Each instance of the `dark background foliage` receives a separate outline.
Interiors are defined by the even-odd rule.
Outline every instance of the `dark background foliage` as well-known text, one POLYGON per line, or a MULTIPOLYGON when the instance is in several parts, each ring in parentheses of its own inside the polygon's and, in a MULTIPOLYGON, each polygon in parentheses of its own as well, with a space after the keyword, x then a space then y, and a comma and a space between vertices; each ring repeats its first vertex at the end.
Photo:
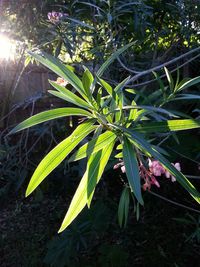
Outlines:
MULTIPOLYGON (((140 210, 140 215, 134 213, 134 205, 131 206, 127 229, 120 229, 117 222, 117 207, 123 184, 123 175, 117 171, 113 171, 111 164, 98 187, 92 209, 84 211, 78 219, 61 235, 55 234, 58 228, 84 170, 84 161, 70 166, 65 162, 47 179, 31 198, 24 200, 24 192, 30 176, 45 153, 71 131, 73 127, 69 121, 62 120, 57 123, 45 124, 13 137, 6 137, 7 129, 2 129, 0 138, 0 196, 1 214, 0 218, 1 238, 0 265, 6 267, 17 266, 60 266, 107 266, 111 267, 142 266, 172 266, 177 267, 198 266, 199 262, 200 223, 199 214, 176 206, 146 192, 145 197, 145 208, 140 210)), ((1 0, 0 5, 0 30, 16 40, 23 42, 28 49, 38 47, 73 65, 78 73, 83 72, 82 65, 87 65, 92 71, 96 70, 103 61, 117 49, 132 41, 136 42, 134 46, 121 56, 104 76, 112 85, 130 75, 134 76, 141 72, 160 65, 198 47, 200 29, 200 0, 183 0, 175 1, 153 0, 119 1, 88 0, 84 1, 46 0, 32 0, 7 1, 1 0), (68 14, 57 23, 53 23, 48 20, 47 13, 54 11, 68 14)), ((170 161, 180 161, 185 174, 199 176, 200 143, 197 130, 186 133, 178 134, 178 139, 172 136, 165 144, 165 149, 171 154, 170 161)), ((198 54, 194 53, 180 59, 169 65, 169 69, 175 79, 177 67, 184 65, 180 70, 181 78, 199 76, 199 63, 198 54)), ((199 209, 178 186, 163 180, 160 188, 156 193, 176 202, 199 209)), ((159 87, 151 71, 135 80, 131 87, 150 97, 159 87)), ((176 109, 194 117, 199 117, 199 102, 193 101, 186 103, 182 102, 169 104, 169 109, 176 109)), ((195 93, 199 93, 199 85, 190 89, 195 93)), ((164 71, 158 67, 158 73, 162 76, 164 71)), ((166 77, 162 80, 167 84, 166 77)), ((165 137, 160 136, 160 142, 165 137)))

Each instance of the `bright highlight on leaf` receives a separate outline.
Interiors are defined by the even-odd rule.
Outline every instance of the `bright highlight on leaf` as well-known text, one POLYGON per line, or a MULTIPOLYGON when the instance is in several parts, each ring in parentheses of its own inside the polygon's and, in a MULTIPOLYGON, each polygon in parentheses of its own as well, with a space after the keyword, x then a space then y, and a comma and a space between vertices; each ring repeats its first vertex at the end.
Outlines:
POLYGON ((52 150, 50 151, 40 163, 36 169, 31 179, 26 192, 26 196, 27 196, 32 193, 43 180, 61 163, 74 148, 78 145, 80 141, 84 138, 90 133, 95 130, 96 126, 93 126, 94 122, 95 121, 91 120, 89 121, 84 123, 77 127, 73 133, 68 137, 60 143, 52 150))
POLYGON ((55 109, 47 111, 42 112, 31 117, 27 119, 21 123, 16 126, 13 130, 11 130, 9 134, 12 134, 17 132, 39 124, 43 122, 63 117, 72 116, 83 116, 92 117, 91 113, 88 112, 88 111, 78 108, 57 108, 59 109, 55 109))
POLYGON ((103 173, 105 167, 109 159, 112 152, 114 146, 114 142, 112 142, 105 148, 101 150, 89 157, 86 171, 78 187, 70 205, 70 206, 64 219, 60 229, 59 228, 59 233, 66 229, 67 226, 73 221, 86 205, 89 199, 93 193, 97 184, 99 181, 103 173))
POLYGON ((105 147, 115 140, 117 136, 112 132, 108 131, 104 133, 98 136, 98 137, 87 143, 80 148, 73 154, 69 160, 69 162, 79 160, 87 156, 89 156, 93 153, 97 152, 105 147))

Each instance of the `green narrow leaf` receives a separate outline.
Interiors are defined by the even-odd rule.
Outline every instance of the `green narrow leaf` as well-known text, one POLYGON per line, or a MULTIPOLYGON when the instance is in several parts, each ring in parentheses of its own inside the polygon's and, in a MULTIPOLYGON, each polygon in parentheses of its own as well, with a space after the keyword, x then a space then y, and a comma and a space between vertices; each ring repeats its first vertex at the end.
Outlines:
POLYGON ((59 165, 74 148, 78 145, 80 141, 84 138, 90 133, 96 129, 96 126, 93 126, 95 120, 88 120, 87 122, 83 123, 76 128, 72 134, 60 143, 52 150, 48 153, 40 163, 36 169, 30 181, 26 192, 26 196, 27 196, 32 193, 39 184, 59 165))
POLYGON ((105 80, 98 78, 100 79, 98 79, 100 83, 107 92, 109 95, 113 97, 114 93, 113 88, 109 85, 111 84, 108 84, 105 80))
POLYGON ((28 52, 30 55, 38 61, 45 66, 50 69, 59 76, 61 77, 70 83, 85 99, 87 99, 86 94, 85 96, 83 85, 80 79, 68 68, 64 65, 62 64, 60 60, 44 52, 39 51, 39 53, 33 52, 28 52))
POLYGON ((144 151, 148 151, 148 152, 151 156, 157 160, 162 164, 164 168, 168 170, 177 180, 191 195, 199 204, 200 202, 200 195, 199 193, 190 181, 180 172, 162 155, 156 150, 142 137, 141 137, 139 133, 133 132, 126 128, 117 126, 118 128, 123 129, 127 136, 127 137, 131 139, 134 143, 139 145, 139 148, 143 148, 144 151))
POLYGON ((165 87, 163 82, 160 77, 157 73, 153 71, 153 73, 155 77, 159 84, 161 90, 163 94, 164 98, 166 98, 165 87))
POLYGON ((123 158, 123 153, 121 152, 117 154, 116 153, 115 158, 121 158, 119 159, 123 158))
POLYGON ((124 221, 124 228, 127 224, 128 217, 129 205, 130 200, 129 193, 129 188, 127 187, 125 187, 122 192, 119 203, 118 208, 118 221, 121 228, 122 228, 123 224, 124 221))
POLYGON ((174 87, 174 91, 175 93, 179 84, 180 76, 180 71, 178 67, 177 71, 177 75, 176 82, 174 87))
POLYGON ((96 29, 90 25, 83 22, 79 20, 72 18, 68 16, 65 16, 65 19, 72 21, 80 25, 81 26, 94 30, 96 29))
POLYGON ((85 92, 88 98, 90 99, 92 98, 91 91, 91 87, 94 80, 94 78, 91 72, 86 68, 83 74, 82 79, 83 86, 85 90, 85 92))
POLYGON ((106 166, 112 152, 114 146, 114 142, 112 142, 105 148, 97 152, 89 157, 86 171, 76 191, 66 215, 59 230, 59 233, 66 229, 71 223, 78 215, 86 205, 87 203, 94 191, 96 186, 100 179, 103 173, 105 166, 106 166))
MULTIPOLYGON (((169 116, 178 117, 176 116, 171 112, 166 110, 166 109, 154 107, 153 106, 139 105, 135 105, 131 106, 128 105, 124 106, 121 108, 124 110, 138 109, 141 109, 154 112, 165 114, 169 116)), ((120 109, 118 108, 114 110, 113 110, 110 112, 108 113, 113 113, 119 111, 120 109)))
POLYGON ((123 147, 121 143, 115 148, 118 150, 122 150, 123 147))
POLYGON ((41 123, 44 122, 55 119, 63 117, 72 116, 83 116, 92 117, 92 114, 85 110, 78 108, 59 108, 51 110, 50 110, 39 113, 33 116, 32 116, 19 124, 13 129, 11 130, 9 134, 12 134, 17 132, 28 128, 41 123))
POLYGON ((116 94, 120 94, 125 86, 126 84, 129 80, 131 76, 129 76, 126 78, 115 87, 114 90, 116 94))
POLYGON ((97 76, 100 77, 102 76, 105 71, 112 63, 117 57, 129 48, 134 44, 137 42, 132 42, 128 44, 119 49, 110 56, 104 63, 97 72, 97 76))
POLYGON ((169 86, 172 93, 174 90, 174 81, 171 74, 165 66, 164 69, 167 77, 168 83, 169 81, 169 86))
POLYGON ((104 147, 105 147, 116 139, 117 137, 114 132, 109 131, 107 131, 85 144, 80 148, 70 157, 69 162, 76 161, 86 157, 100 150, 104 147))
MULTIPOLYGON (((135 122, 135 120, 138 116, 138 110, 136 109, 131 109, 129 113, 128 119, 127 120, 128 122, 126 126, 127 126, 127 128, 131 126, 129 125, 131 125, 134 120, 135 122)), ((134 100, 133 100, 131 103, 132 106, 137 104, 136 103, 134 100)))
POLYGON ((126 227, 128 219, 129 207, 130 199, 130 195, 129 188, 127 188, 125 197, 124 210, 124 227, 126 227))
POLYGON ((178 92, 185 89, 197 84, 200 82, 200 76, 197 77, 189 80, 187 78, 186 82, 181 81, 183 82, 179 82, 181 83, 177 86, 176 92, 178 92))
POLYGON ((123 159, 126 171, 127 178, 129 182, 131 189, 133 192, 137 200, 143 205, 143 201, 141 191, 141 181, 139 173, 139 169, 138 165, 137 158, 135 150, 129 140, 125 137, 123 139, 124 142, 123 147, 123 159))
POLYGON ((180 100, 200 100, 200 95, 188 94, 179 94, 181 95, 177 95, 175 98, 169 99, 169 101, 168 102, 180 100))
POLYGON ((149 122, 138 125, 131 130, 135 131, 145 133, 168 132, 171 131, 176 131, 187 130, 191 129, 200 128, 200 120, 184 119, 182 120, 170 120, 159 122, 149 122))
MULTIPOLYGON (((76 105, 89 109, 94 108, 84 100, 79 97, 66 88, 62 86, 57 84, 56 82, 50 81, 49 82, 56 90, 62 94, 61 97, 65 100, 76 105)), ((60 94, 56 94, 54 91, 50 90, 47 91, 56 96, 59 95, 60 97, 60 94)))
POLYGON ((102 97, 102 88, 99 88, 97 94, 96 101, 99 108, 101 107, 101 104, 103 100, 102 97))

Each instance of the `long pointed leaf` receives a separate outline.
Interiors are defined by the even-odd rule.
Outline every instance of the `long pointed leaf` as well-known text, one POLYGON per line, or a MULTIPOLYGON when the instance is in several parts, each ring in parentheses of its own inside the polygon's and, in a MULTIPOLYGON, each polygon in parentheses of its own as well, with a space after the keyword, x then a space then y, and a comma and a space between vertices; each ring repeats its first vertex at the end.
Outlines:
POLYGON ((92 98, 91 91, 91 87, 94 80, 94 78, 91 72, 86 68, 83 74, 82 79, 83 86, 85 90, 86 94, 89 100, 90 99, 92 98))
POLYGON ((186 83, 180 84, 178 85, 176 89, 177 93, 178 92, 194 85, 200 83, 200 76, 199 76, 197 77, 196 77, 192 79, 189 79, 191 80, 184 82, 186 83))
POLYGON ((128 138, 129 138, 136 144, 137 144, 145 150, 143 151, 148 151, 149 154, 160 162, 163 166, 166 169, 174 176, 175 176, 177 180, 191 195, 199 204, 200 202, 200 194, 193 185, 194 184, 190 183, 188 179, 180 172, 164 157, 157 151, 142 137, 141 137, 139 133, 133 132, 126 128, 117 126, 119 128, 125 132, 128 138))
POLYGON ((87 99, 86 94, 85 96, 83 85, 80 79, 70 70, 57 59, 54 57, 44 52, 39 51, 40 53, 41 54, 34 52, 28 52, 28 53, 42 64, 53 71, 54 72, 59 76, 68 81, 85 99, 87 99))
POLYGON ((94 122, 94 120, 88 120, 87 122, 83 123, 76 128, 72 134, 60 143, 52 150, 50 151, 40 163, 36 169, 30 181, 26 192, 26 196, 27 196, 32 193, 35 189, 46 177, 48 175, 59 165, 74 148, 78 145, 80 141, 84 138, 90 133, 95 130, 96 126, 93 126, 94 122))
POLYGON ((68 162, 76 161, 81 159, 94 153, 100 150, 105 147, 116 139, 117 136, 112 132, 110 131, 106 131, 106 132, 100 135, 96 138, 87 143, 77 150, 71 157, 68 162))
POLYGON ((124 223, 124 227, 126 226, 128 218, 129 204, 130 200, 129 193, 129 188, 127 187, 126 186, 123 190, 122 194, 121 195, 118 207, 118 221, 121 228, 123 225, 123 221, 124 223))
POLYGON ((128 44, 119 49, 110 56, 104 63, 97 72, 97 76, 99 77, 103 76, 102 75, 105 71, 116 58, 130 47, 134 44, 136 43, 134 42, 132 42, 128 44))
POLYGON ((85 110, 77 108, 59 108, 51 110, 50 110, 39 113, 33 116, 32 116, 19 124, 13 129, 11 130, 9 134, 12 134, 17 132, 28 128, 41 123, 44 122, 55 119, 63 117, 72 116, 83 116, 92 117, 92 114, 85 110))
POLYGON ((123 159, 126 170, 127 179, 128 179, 131 189, 133 192, 136 198, 140 203, 142 205, 143 205, 143 201, 141 191, 141 181, 139 173, 139 169, 137 159, 135 150, 133 146, 130 142, 125 136, 123 139, 124 142, 123 147, 123 159))
POLYGON ((134 131, 145 133, 154 133, 161 132, 178 131, 191 129, 200 128, 200 120, 185 119, 183 120, 170 120, 159 122, 150 122, 144 123, 133 128, 131 129, 134 131))
POLYGON ((96 185, 99 181, 101 177, 105 167, 109 159, 112 152, 114 146, 114 142, 112 142, 105 148, 90 156, 88 162, 86 171, 76 191, 66 215, 59 230, 59 233, 66 229, 71 223, 78 215, 86 205, 89 199, 93 193, 95 189, 96 185))
MULTIPOLYGON (((49 81, 50 84, 59 92, 64 95, 63 99, 65 99, 67 101, 79 106, 84 107, 88 109, 89 107, 91 110, 92 106, 75 94, 71 92, 71 91, 64 87, 52 81, 49 81)), ((49 89, 49 92, 53 94, 51 89, 50 91, 49 89)))

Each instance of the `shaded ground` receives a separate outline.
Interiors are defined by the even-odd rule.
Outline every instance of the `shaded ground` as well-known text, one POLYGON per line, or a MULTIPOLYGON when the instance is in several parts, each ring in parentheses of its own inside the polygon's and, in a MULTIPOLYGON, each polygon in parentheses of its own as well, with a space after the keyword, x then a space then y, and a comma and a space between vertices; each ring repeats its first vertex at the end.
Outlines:
MULTIPOLYGON (((1 205, 0 228, 1 235, 0 244, 0 267, 35 267, 50 266, 50 262, 55 264, 51 266, 66 266, 63 264, 68 262, 68 266, 101 267, 118 267, 135 266, 140 267, 172 266, 177 267, 200 266, 199 262, 200 258, 200 244, 198 244, 198 230, 200 236, 200 226, 198 223, 199 215, 192 212, 188 212, 184 209, 174 206, 148 194, 145 195, 145 209, 141 208, 140 220, 137 222, 132 210, 130 212, 130 217, 127 229, 119 229, 116 216, 117 212, 117 204, 118 192, 113 195, 116 189, 109 180, 109 185, 112 190, 103 195, 97 192, 97 196, 103 197, 104 201, 97 201, 90 212, 85 211, 72 226, 71 228, 58 237, 56 233, 58 229, 66 210, 69 200, 62 196, 50 194, 39 195, 24 200, 18 193, 18 197, 12 195, 8 200, 1 205), (197 224, 189 224, 177 222, 173 218, 177 218, 188 219, 187 213, 193 217, 197 224), (111 194, 114 196, 112 199, 107 197, 111 194)), ((179 189, 177 199, 188 199, 184 191, 179 189)), ((162 188, 162 193, 167 195, 169 188, 162 188)), ((172 196, 179 186, 174 185, 172 196)), ((190 199, 184 202, 190 205, 193 201, 190 199)), ((104 187, 106 185, 101 183, 100 188, 104 187)))

